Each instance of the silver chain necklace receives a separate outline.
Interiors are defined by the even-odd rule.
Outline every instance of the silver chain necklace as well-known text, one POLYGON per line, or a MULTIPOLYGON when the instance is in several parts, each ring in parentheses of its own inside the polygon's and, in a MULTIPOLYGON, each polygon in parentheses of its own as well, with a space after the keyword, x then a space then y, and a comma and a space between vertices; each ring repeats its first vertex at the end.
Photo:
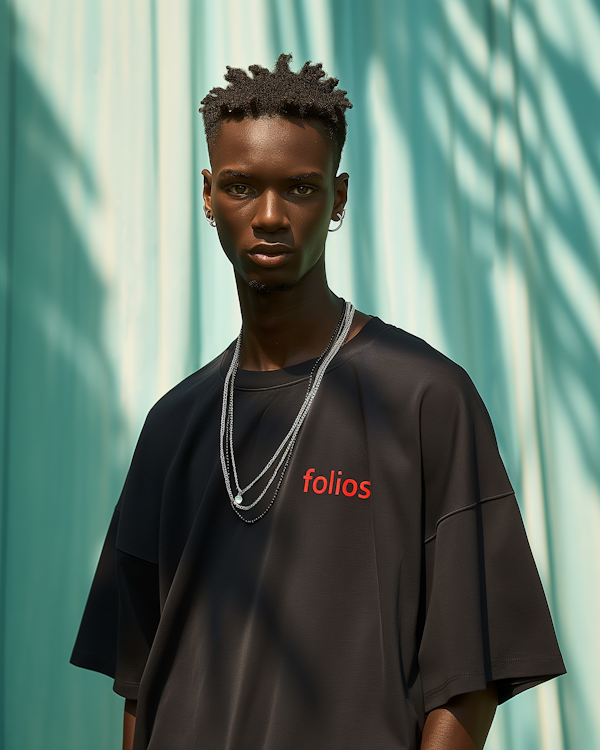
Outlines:
POLYGON ((231 506, 236 514, 246 523, 254 523, 264 516, 274 503, 280 488, 301 428, 309 412, 327 368, 342 346, 349 332, 353 320, 355 308, 351 302, 345 302, 344 308, 334 332, 326 349, 316 362, 311 372, 305 399, 289 431, 271 458, 260 473, 244 488, 240 487, 234 453, 233 438, 234 412, 233 413, 234 383, 239 364, 242 335, 242 329, 238 336, 232 360, 224 382, 220 431, 220 459, 224 479, 231 506), (278 475, 279 477, 272 499, 266 509, 254 519, 247 519, 239 511, 252 509, 266 494, 278 475), (275 467, 264 488, 252 502, 244 504, 243 496, 275 465, 275 467), (232 487, 232 479, 235 490, 235 495, 232 487))

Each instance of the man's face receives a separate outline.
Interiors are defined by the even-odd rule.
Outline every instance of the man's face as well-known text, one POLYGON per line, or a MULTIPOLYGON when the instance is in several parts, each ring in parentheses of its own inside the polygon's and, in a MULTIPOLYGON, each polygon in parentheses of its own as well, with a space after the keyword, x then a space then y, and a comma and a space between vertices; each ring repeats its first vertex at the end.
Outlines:
POLYGON ((224 122, 210 150, 212 174, 205 169, 205 205, 215 217, 220 241, 236 272, 252 286, 263 291, 290 288, 308 274, 323 258, 326 237, 330 222, 342 210, 347 194, 347 174, 335 178, 333 148, 324 127, 319 122, 277 117, 263 117, 224 122))

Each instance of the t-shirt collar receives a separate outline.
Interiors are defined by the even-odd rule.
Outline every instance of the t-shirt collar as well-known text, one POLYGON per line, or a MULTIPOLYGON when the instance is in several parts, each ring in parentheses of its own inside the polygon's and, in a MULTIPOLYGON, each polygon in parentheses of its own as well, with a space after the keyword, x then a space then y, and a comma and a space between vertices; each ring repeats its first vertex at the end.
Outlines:
MULTIPOLYGON (((270 371, 255 371, 239 369, 236 375, 235 384, 235 389, 254 390, 260 390, 286 386, 307 380, 316 361, 316 357, 289 367, 270 371)), ((355 337, 343 346, 330 365, 329 370, 336 368, 353 356, 372 340, 385 324, 378 317, 371 317, 355 337)), ((232 342, 223 354, 220 365, 220 372, 224 379, 232 359, 235 342, 232 342)))

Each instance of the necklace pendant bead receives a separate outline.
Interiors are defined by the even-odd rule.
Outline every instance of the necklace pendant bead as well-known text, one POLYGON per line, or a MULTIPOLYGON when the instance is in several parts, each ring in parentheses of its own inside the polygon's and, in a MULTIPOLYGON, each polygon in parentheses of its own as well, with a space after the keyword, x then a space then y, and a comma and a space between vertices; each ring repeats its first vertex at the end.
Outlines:
POLYGON ((243 499, 241 494, 238 494, 234 499, 235 504, 239 506, 240 504, 241 506, 242 502, 243 499))

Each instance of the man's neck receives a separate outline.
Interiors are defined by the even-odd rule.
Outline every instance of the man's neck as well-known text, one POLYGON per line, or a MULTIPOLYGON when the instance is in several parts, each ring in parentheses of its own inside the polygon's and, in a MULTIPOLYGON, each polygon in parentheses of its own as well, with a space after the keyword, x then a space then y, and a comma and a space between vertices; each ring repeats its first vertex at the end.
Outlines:
POLYGON ((331 292, 323 275, 321 279, 311 279, 305 276, 299 284, 286 291, 261 292, 250 288, 242 278, 237 280, 243 323, 243 333, 240 365, 243 369, 256 370, 273 370, 291 366, 320 356, 326 348, 334 331, 343 309, 342 300, 331 292))

